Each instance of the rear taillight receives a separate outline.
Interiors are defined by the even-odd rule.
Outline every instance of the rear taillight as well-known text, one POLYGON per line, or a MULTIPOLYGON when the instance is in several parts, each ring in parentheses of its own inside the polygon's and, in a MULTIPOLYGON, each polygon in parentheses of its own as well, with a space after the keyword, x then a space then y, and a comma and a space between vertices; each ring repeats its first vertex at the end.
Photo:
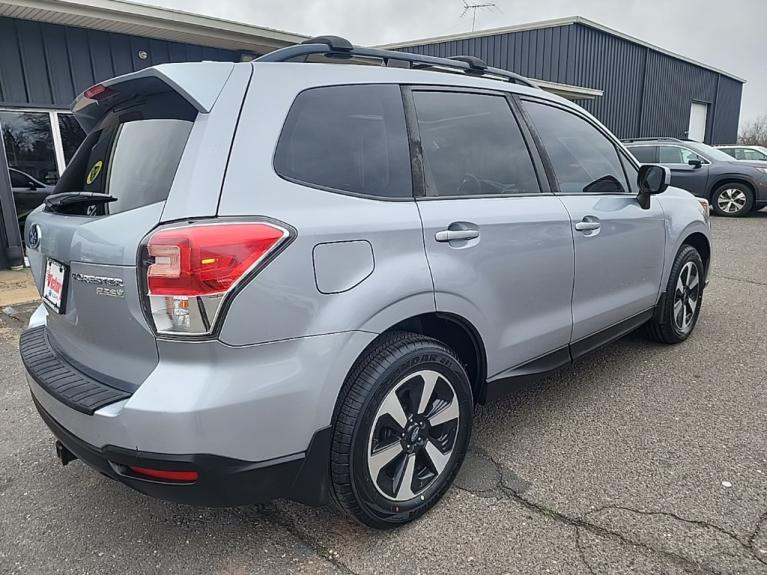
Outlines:
POLYGON ((149 307, 157 333, 184 335, 206 335, 213 330, 218 312, 225 296, 247 275, 286 240, 288 233, 284 228, 267 222, 189 224, 181 227, 159 229, 150 236, 146 244, 147 265, 144 269, 149 307))

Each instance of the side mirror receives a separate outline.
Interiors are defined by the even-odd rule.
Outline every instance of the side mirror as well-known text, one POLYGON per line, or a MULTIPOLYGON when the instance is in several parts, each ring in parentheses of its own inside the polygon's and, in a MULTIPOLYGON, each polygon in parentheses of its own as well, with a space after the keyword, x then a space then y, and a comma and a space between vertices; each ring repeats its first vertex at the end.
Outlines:
POLYGON ((703 162, 699 159, 690 159, 687 164, 697 169, 701 167, 703 162))
POLYGON ((639 169, 637 181, 639 189, 638 199, 640 206, 644 209, 650 209, 650 196, 662 193, 669 187, 671 180, 671 173, 670 169, 664 166, 649 164, 643 164, 639 169))

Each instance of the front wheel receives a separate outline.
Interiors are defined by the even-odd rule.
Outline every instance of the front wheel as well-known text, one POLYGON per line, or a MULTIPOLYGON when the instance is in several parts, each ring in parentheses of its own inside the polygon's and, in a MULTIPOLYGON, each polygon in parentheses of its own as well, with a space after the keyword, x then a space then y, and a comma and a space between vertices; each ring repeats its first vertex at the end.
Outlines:
POLYGON ((700 254, 695 248, 689 245, 683 245, 674 261, 661 308, 646 326, 647 333, 653 339, 662 343, 673 344, 682 342, 690 336, 697 322, 702 305, 705 270, 700 254))
POLYGON ((472 427, 473 409, 472 392, 466 372, 454 352, 439 341, 417 334, 398 332, 385 336, 359 360, 344 384, 334 424, 331 457, 331 474, 335 499, 343 510, 364 524, 377 528, 389 528, 406 523, 420 516, 438 502, 452 482, 465 456, 472 427))
POLYGON ((753 191, 743 184, 737 183, 728 183, 717 188, 712 196, 712 206, 715 213, 720 216, 731 217, 736 217, 743 216, 750 212, 754 204, 753 191))

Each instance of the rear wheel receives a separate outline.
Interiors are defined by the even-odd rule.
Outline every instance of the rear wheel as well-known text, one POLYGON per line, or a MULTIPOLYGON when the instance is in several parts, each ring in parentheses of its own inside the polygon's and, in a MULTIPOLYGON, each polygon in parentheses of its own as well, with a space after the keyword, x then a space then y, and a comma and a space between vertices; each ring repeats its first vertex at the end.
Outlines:
POLYGON ((662 343, 673 344, 682 342, 689 337, 695 326, 700 313, 702 303, 705 271, 699 252, 692 246, 684 245, 678 253, 671 271, 662 308, 658 312, 654 318, 646 325, 646 331, 651 338, 662 343))
POLYGON ((742 216, 750 212, 753 207, 754 200, 752 190, 745 185, 738 183, 728 183, 717 188, 712 196, 712 206, 715 213, 720 216, 731 217, 735 217, 742 216))
POLYGON ((393 527, 411 521, 426 512, 442 497, 452 482, 464 458, 472 428, 473 404, 471 389, 465 370, 454 353, 439 341, 416 334, 400 332, 386 336, 362 357, 347 379, 342 392, 334 426, 331 456, 331 473, 335 499, 342 509, 364 524, 377 528, 393 527))

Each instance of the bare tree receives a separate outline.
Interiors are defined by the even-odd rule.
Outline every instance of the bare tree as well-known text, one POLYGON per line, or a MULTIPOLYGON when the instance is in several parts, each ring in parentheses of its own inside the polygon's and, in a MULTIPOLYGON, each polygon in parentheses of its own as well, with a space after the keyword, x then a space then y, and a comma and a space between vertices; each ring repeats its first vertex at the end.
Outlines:
POLYGON ((738 137, 738 143, 744 145, 754 145, 767 146, 767 115, 763 115, 751 121, 742 128, 738 137))

